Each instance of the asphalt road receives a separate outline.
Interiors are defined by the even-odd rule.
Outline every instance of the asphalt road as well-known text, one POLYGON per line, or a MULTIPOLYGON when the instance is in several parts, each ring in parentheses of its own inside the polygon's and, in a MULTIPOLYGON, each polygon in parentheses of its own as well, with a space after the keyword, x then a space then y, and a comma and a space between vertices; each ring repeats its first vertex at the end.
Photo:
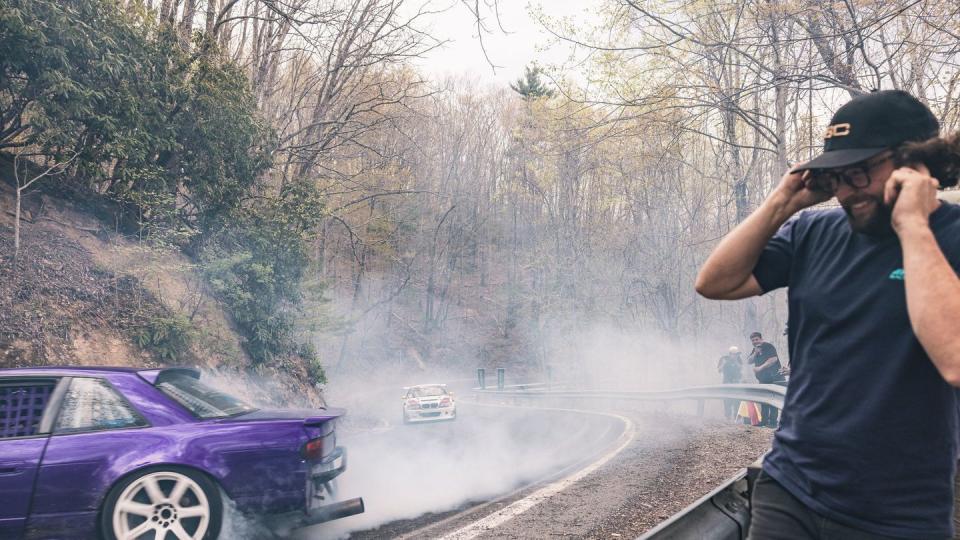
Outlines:
POLYGON ((348 470, 338 480, 339 498, 363 497, 367 508, 364 514, 300 530, 295 539, 437 537, 525 496, 528 492, 581 468, 609 450, 624 431, 624 422, 615 416, 573 411, 547 410, 471 404, 462 399, 458 403, 458 418, 454 421, 405 425, 400 422, 400 403, 397 399, 395 406, 378 407, 379 427, 360 431, 341 430, 339 443, 348 449, 348 470))
POLYGON ((294 532, 295 540, 347 538, 358 540, 394 538, 404 540, 540 539, 545 538, 582 539, 633 538, 681 510, 769 449, 771 430, 723 422, 718 401, 712 418, 697 418, 691 404, 577 403, 570 407, 604 406, 606 413, 528 408, 470 403, 470 391, 459 391, 457 421, 403 425, 398 388, 374 390, 367 386, 365 392, 348 392, 333 401, 348 408, 348 418, 338 429, 339 443, 349 450, 348 470, 338 479, 340 499, 362 496, 366 504, 366 513, 294 532))

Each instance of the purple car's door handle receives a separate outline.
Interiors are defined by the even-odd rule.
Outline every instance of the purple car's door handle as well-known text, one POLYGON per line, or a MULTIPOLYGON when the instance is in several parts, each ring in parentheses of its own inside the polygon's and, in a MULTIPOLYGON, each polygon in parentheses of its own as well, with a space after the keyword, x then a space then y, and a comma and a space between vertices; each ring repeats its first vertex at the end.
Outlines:
POLYGON ((3 476, 17 474, 23 471, 24 463, 5 463, 0 465, 0 476, 3 476))

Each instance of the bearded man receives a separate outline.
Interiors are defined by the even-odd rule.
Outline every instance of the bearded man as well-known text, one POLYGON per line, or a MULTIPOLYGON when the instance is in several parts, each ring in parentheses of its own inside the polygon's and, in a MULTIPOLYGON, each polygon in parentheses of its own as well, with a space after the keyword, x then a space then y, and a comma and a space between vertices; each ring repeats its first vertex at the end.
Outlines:
POLYGON ((700 270, 695 288, 707 298, 732 300, 760 295, 781 287, 788 288, 791 375, 780 425, 753 490, 750 539, 781 538, 952 538, 953 480, 957 461, 958 429, 956 386, 960 386, 960 333, 955 330, 960 310, 960 207, 937 200, 937 187, 957 183, 957 138, 939 139, 939 122, 924 104, 903 91, 882 91, 856 97, 837 110, 824 137, 824 153, 789 171, 763 203, 721 241, 700 270), (841 207, 799 212, 835 197, 841 207))

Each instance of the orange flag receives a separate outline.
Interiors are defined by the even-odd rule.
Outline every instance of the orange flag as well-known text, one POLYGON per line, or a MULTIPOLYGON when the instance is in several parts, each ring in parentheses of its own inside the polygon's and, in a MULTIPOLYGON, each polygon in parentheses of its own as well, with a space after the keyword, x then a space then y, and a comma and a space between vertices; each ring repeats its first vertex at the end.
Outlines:
POLYGON ((748 419, 751 425, 756 426, 760 424, 762 420, 760 409, 755 402, 741 401, 738 411, 738 418, 743 418, 748 419))

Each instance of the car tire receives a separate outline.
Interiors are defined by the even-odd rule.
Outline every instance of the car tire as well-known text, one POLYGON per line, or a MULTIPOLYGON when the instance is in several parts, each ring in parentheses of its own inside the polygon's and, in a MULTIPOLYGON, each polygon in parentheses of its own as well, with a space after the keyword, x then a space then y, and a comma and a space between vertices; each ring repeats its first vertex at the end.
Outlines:
POLYGON ((104 502, 100 517, 101 537, 107 540, 116 540, 120 538, 165 538, 167 532, 183 533, 195 540, 217 540, 223 521, 223 501, 220 490, 214 482, 202 473, 183 467, 165 466, 148 468, 128 476, 113 486, 104 502))

